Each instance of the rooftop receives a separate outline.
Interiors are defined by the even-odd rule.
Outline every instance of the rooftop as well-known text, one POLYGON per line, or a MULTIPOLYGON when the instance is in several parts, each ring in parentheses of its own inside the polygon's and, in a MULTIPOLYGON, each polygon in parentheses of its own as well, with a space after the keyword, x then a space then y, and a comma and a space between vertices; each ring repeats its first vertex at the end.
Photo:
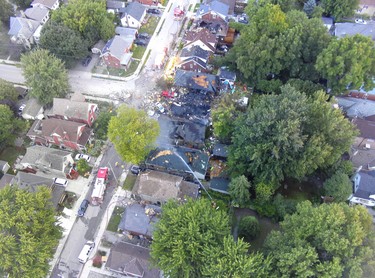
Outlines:
POLYGON ((145 13, 146 9, 143 5, 137 2, 129 2, 125 9, 123 9, 124 13, 124 18, 126 15, 127 14, 131 16, 135 19, 139 21, 141 20, 144 13, 145 13))
POLYGON ((371 37, 372 40, 375 40, 375 24, 374 22, 370 22, 366 24, 352 23, 336 23, 335 25, 335 29, 334 33, 336 37, 342 38, 348 36, 352 36, 356 34, 359 34, 365 36, 371 37))
POLYGON ((204 92, 211 92, 216 93, 219 91, 219 87, 220 83, 219 79, 216 75, 186 71, 179 69, 175 72, 174 85, 176 86, 183 87, 194 90, 198 90, 204 92))
POLYGON ((89 119, 89 112, 92 108, 94 105, 95 107, 98 105, 91 103, 79 101, 75 101, 63 98, 55 98, 54 97, 53 102, 52 114, 57 115, 88 121, 89 119))
POLYGON ((24 12, 27 18, 35 20, 39 22, 40 22, 49 14, 49 10, 46 8, 38 6, 34 6, 25 10, 25 12, 24 12))

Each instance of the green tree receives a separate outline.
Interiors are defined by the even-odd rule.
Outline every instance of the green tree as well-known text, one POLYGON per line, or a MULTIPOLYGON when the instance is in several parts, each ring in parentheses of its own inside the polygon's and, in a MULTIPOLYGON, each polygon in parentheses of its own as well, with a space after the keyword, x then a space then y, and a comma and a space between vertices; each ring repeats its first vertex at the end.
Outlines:
POLYGON ((275 187, 271 184, 267 184, 264 182, 260 182, 255 185, 256 202, 259 204, 267 203, 270 202, 273 195, 275 191, 275 187))
POLYGON ((322 85, 318 84, 308 80, 294 79, 289 79, 287 83, 285 84, 288 84, 295 88, 298 91, 304 93, 309 96, 313 95, 314 94, 318 91, 320 91, 324 89, 322 85))
POLYGON ((240 207, 244 207, 249 203, 250 199, 250 189, 251 185, 250 183, 244 175, 242 175, 233 179, 230 183, 229 188, 229 192, 232 198, 240 207))
POLYGON ((151 246, 151 256, 154 262, 164 273, 170 277, 201 277, 204 266, 207 264, 204 254, 206 248, 214 248, 222 245, 223 238, 229 235, 230 231, 228 214, 224 211, 213 208, 210 201, 206 199, 193 200, 189 199, 186 204, 180 205, 175 201, 170 201, 163 206, 163 212, 153 234, 153 242, 151 246))
POLYGON ((4 100, 17 101, 18 99, 18 92, 13 85, 13 84, 5 80, 1 79, 0 80, 0 101, 4 100))
POLYGON ((287 177, 300 179, 320 168, 324 169, 332 165, 340 159, 342 154, 349 150, 356 133, 351 123, 344 117, 339 109, 332 108, 332 102, 327 102, 327 96, 322 92, 318 92, 309 98, 288 85, 281 87, 281 95, 261 95, 244 116, 237 119, 232 145, 229 149, 228 163, 233 176, 243 175, 255 177, 259 181, 275 184, 287 177))
POLYGON ((268 91, 274 89, 278 85, 278 81, 270 87, 268 83, 273 80, 276 80, 283 83, 290 78, 295 78, 317 82, 320 78, 319 74, 315 68, 316 59, 319 54, 328 44, 330 37, 326 29, 320 19, 314 18, 309 19, 303 11, 292 10, 285 14, 278 5, 265 4, 267 5, 256 5, 257 8, 250 10, 251 19, 251 23, 241 30, 241 35, 224 60, 227 65, 240 71, 246 80, 257 89, 268 91))
POLYGON ((298 204, 296 213, 286 216, 284 221, 280 223, 281 231, 272 231, 265 243, 265 248, 266 254, 273 254, 272 266, 273 272, 276 277, 362 277, 362 272, 361 267, 369 262, 373 263, 375 254, 370 243, 373 241, 372 218, 364 207, 358 206, 350 207, 344 203, 326 205, 325 203, 315 208, 310 202, 306 201, 298 204))
POLYGON ((316 7, 316 0, 307 0, 304 5, 303 7, 303 11, 306 13, 309 18, 311 18, 316 7))
POLYGON ((24 123, 20 120, 16 118, 15 118, 13 113, 8 106, 0 104, 0 149, 2 149, 7 146, 13 144, 15 140, 17 135, 24 127, 24 123))
POLYGON ((239 224, 239 228, 238 232, 240 237, 243 237, 246 241, 250 241, 254 239, 258 236, 260 232, 260 228, 258 220, 253 216, 246 216, 242 218, 241 217, 239 224))
POLYGON ((41 48, 49 50, 53 54, 58 58, 65 62, 66 67, 71 67, 77 59, 80 59, 86 56, 88 52, 88 44, 77 31, 73 31, 66 26, 61 23, 58 23, 53 21, 49 21, 49 22, 45 24, 42 30, 39 44, 41 48))
POLYGON ((105 141, 107 138, 108 128, 110 120, 113 116, 117 116, 115 112, 110 110, 106 111, 99 110, 101 111, 98 117, 94 123, 95 136, 100 140, 101 140, 105 141))
POLYGON ((38 49, 21 56, 21 65, 27 86, 31 88, 30 96, 34 97, 43 105, 52 103, 54 97, 65 97, 69 90, 68 75, 63 62, 48 51, 43 49, 38 49))
POLYGON ((226 94, 221 97, 218 104, 212 109, 212 118, 214 131, 215 135, 219 138, 219 140, 225 143, 230 143, 232 135, 234 128, 234 122, 237 117, 242 113, 241 108, 238 104, 239 98, 240 100, 240 95, 235 93, 236 94, 226 94))
POLYGON ((114 15, 106 11, 106 1, 102 0, 97 1, 85 0, 72 0, 66 5, 64 5, 52 14, 52 20, 54 21, 61 22, 72 30, 78 31, 84 38, 88 40, 89 45, 93 45, 98 39, 108 40, 115 34, 114 31, 115 27, 113 23, 114 21, 114 15))
POLYGON ((8 18, 14 14, 12 5, 10 3, 5 0, 0 0, 0 18, 3 23, 8 24, 9 20, 10 19, 8 18))
POLYGON ((77 166, 77 170, 79 174, 83 176, 84 175, 89 171, 90 171, 91 168, 87 161, 84 159, 80 159, 79 161, 78 159, 77 166))
POLYGON ((14 0, 10 1, 17 5, 21 7, 22 8, 28 8, 32 2, 34 0, 14 0))
POLYGON ((137 164, 143 160, 152 148, 154 143, 160 132, 160 128, 157 121, 149 118, 146 113, 146 112, 125 106, 127 105, 121 105, 117 111, 117 116, 112 117, 109 123, 108 130, 108 137, 123 160, 137 164))
POLYGON ((345 17, 350 17, 354 15, 355 11, 358 7, 359 3, 359 0, 321 0, 320 3, 324 10, 325 15, 326 14, 334 17, 336 21, 340 21, 341 20, 345 17))
POLYGON ((202 271, 204 277, 208 277, 225 278, 230 277, 234 278, 251 277, 269 277, 269 259, 264 260, 262 254, 256 254, 248 255, 249 245, 240 238, 236 243, 231 236, 226 236, 223 241, 223 245, 210 248, 205 250, 205 254, 206 262, 202 271))
POLYGON ((55 211, 50 200, 51 196, 50 190, 45 187, 40 187, 37 192, 30 192, 21 190, 14 186, 7 186, 0 191, 0 230, 1 234, 0 241, 0 252, 2 256, 0 263, 0 270, 11 278, 26 277, 24 278, 41 277, 46 277, 50 268, 49 262, 52 258, 61 235, 61 231, 57 223, 55 211))
POLYGON ((365 89, 369 89, 373 88, 373 78, 375 75, 375 47, 373 42, 370 37, 366 37, 361 35, 355 35, 353 36, 349 36, 339 39, 333 39, 325 50, 321 52, 317 59, 316 68, 328 82, 328 88, 332 89, 332 94, 339 94, 344 93, 347 88, 358 89, 363 85, 365 89))
POLYGON ((352 188, 353 188, 352 183, 347 174, 346 174, 342 172, 336 172, 335 174, 325 181, 323 187, 325 196, 330 196, 334 197, 334 201, 337 202, 345 202, 353 191, 352 188))

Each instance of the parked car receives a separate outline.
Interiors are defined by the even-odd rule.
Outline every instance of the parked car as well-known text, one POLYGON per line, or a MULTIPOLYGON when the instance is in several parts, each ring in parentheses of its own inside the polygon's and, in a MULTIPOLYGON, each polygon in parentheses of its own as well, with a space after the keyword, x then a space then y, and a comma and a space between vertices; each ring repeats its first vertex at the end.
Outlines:
POLYGON ((154 14, 161 14, 161 11, 158 9, 151 8, 147 10, 147 13, 154 14))
POLYGON ((26 104, 23 104, 19 107, 18 112, 18 116, 22 116, 22 113, 24 109, 26 106, 26 104))
POLYGON ((84 154, 78 154, 75 156, 75 160, 77 161, 81 159, 83 159, 87 161, 88 163, 91 159, 92 158, 88 155, 84 154))
POLYGON ((164 109, 163 105, 158 102, 155 104, 155 105, 157 109, 160 113, 164 113, 165 111, 165 107, 164 109))
POLYGON ((355 23, 362 24, 367 24, 367 22, 365 20, 361 19, 355 19, 355 23))
POLYGON ((218 51, 223 52, 228 52, 228 50, 229 50, 227 45, 219 45, 217 48, 218 51))
POLYGON ((82 61, 82 65, 85 67, 87 67, 91 61, 92 59, 93 58, 89 55, 82 61))
POLYGON ((78 210, 77 216, 78 215, 79 217, 83 217, 88 207, 89 203, 90 202, 86 199, 84 199, 81 204, 78 210))
POLYGON ((54 184, 55 184, 66 187, 68 183, 68 181, 62 178, 54 178, 53 180, 54 184))
POLYGON ((239 17, 238 21, 239 23, 248 24, 249 23, 246 17, 239 17))
POLYGON ((95 243, 92 241, 87 241, 83 248, 82 249, 78 257, 78 261, 83 264, 87 262, 89 258, 90 254, 94 248, 95 247, 95 243))
POLYGON ((150 38, 150 35, 147 33, 142 33, 138 34, 138 39, 141 39, 146 40, 150 38))
POLYGON ((136 39, 134 42, 136 45, 141 46, 147 46, 148 42, 145 40, 140 39, 136 39))
POLYGON ((138 175, 140 172, 140 167, 136 165, 132 165, 130 169, 130 172, 135 175, 138 175))

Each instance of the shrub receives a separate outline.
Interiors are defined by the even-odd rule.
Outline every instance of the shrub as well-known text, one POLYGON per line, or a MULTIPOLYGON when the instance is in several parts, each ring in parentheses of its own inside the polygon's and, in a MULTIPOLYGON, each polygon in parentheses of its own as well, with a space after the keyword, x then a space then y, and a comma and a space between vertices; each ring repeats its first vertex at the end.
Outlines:
POLYGON ((79 174, 83 176, 88 172, 92 169, 91 168, 88 163, 85 159, 80 159, 77 163, 77 170, 79 174))
POLYGON ((247 241, 253 240, 254 239, 259 235, 260 229, 259 223, 257 219, 253 216, 248 216, 241 218, 241 219, 239 223, 239 236, 244 238, 247 241))

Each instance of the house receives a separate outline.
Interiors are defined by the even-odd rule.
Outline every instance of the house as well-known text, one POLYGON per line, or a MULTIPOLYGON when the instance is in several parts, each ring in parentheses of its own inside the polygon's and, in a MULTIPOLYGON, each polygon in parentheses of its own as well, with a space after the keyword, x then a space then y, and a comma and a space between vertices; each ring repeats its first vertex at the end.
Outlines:
POLYGON ((321 19, 323 23, 323 24, 327 29, 329 32, 331 29, 334 25, 333 18, 329 17, 323 17, 325 16, 321 17, 321 19))
POLYGON ((361 204, 370 207, 374 207, 375 205, 375 171, 371 171, 367 172, 359 171, 354 175, 352 179, 353 183, 353 192, 354 192, 350 198, 349 197, 350 203, 358 204, 361 204))
POLYGON ((125 234, 131 236, 135 236, 144 237, 148 239, 152 239, 152 234, 154 229, 154 225, 159 221, 159 217, 161 212, 161 208, 157 206, 151 205, 142 205, 138 203, 134 203, 127 206, 124 213, 123 212, 122 218, 118 227, 118 230, 120 230, 125 234))
POLYGON ((15 177, 14 175, 6 174, 1 174, 0 172, 0 190, 4 188, 5 186, 10 185, 11 185, 14 177, 15 177))
POLYGON ((51 173, 57 176, 65 178, 69 173, 74 161, 70 152, 58 149, 50 148, 42 146, 35 145, 27 148, 26 153, 18 164, 16 164, 16 169, 23 170, 28 169, 32 169, 36 171, 41 171, 44 173, 51 173))
POLYGON ((107 12, 118 14, 121 10, 122 9, 124 9, 126 5, 125 4, 127 3, 120 1, 113 1, 107 0, 106 2, 107 12))
POLYGON ((184 47, 188 47, 199 46, 204 50, 214 53, 216 51, 217 41, 216 35, 211 33, 210 31, 204 28, 197 28, 197 29, 190 31, 186 32, 186 33, 183 39, 185 43, 184 47))
POLYGON ((34 0, 30 5, 30 6, 35 7, 43 7, 47 8, 51 10, 56 10, 59 6, 60 3, 59 0, 34 0))
POLYGON ((91 127, 96 119, 98 115, 98 104, 81 101, 76 101, 63 98, 53 98, 53 106, 51 110, 47 113, 48 118, 52 118, 70 121, 86 124, 87 126, 91 127))
POLYGON ((203 180, 205 178, 207 170, 209 158, 207 154, 199 150, 183 147, 177 147, 173 150, 158 148, 150 152, 144 163, 144 168, 154 170, 165 172, 171 174, 182 176, 185 180, 194 181, 197 179, 203 180))
POLYGON ((0 173, 4 174, 7 173, 10 167, 9 163, 6 161, 0 160, 0 173))
POLYGON ((123 11, 123 14, 120 20, 123 27, 129 27, 138 29, 141 27, 142 23, 143 22, 146 15, 146 8, 141 4, 137 2, 130 2, 123 11))
POLYGON ((160 270, 153 268, 150 262, 150 250, 144 247, 125 242, 118 242, 111 248, 105 267, 107 270, 113 272, 117 274, 124 275, 124 277, 131 277, 154 278, 160 278, 161 276, 160 270))
POLYGON ((212 156, 216 158, 223 159, 227 159, 228 157, 228 145, 223 144, 219 143, 218 143, 216 144, 215 144, 213 149, 212 156))
POLYGON ((138 176, 133 189, 133 194, 143 200, 154 203, 160 205, 166 202, 171 199, 184 200, 188 197, 196 199, 199 193, 199 187, 197 184, 185 181, 183 179, 181 176, 172 175, 167 173, 150 170, 146 170, 148 171, 143 172, 138 176))
POLYGON ((229 186, 230 182, 229 179, 221 177, 215 177, 211 179, 210 182, 209 188, 214 191, 216 191, 225 194, 229 194, 228 189, 229 191, 229 186))
POLYGON ((33 20, 22 17, 10 17, 10 29, 8 33, 11 37, 11 41, 14 43, 21 44, 25 46, 26 48, 30 48, 32 44, 36 43, 35 42, 35 39, 34 34, 40 25, 41 24, 37 21, 33 20))
POLYGON ((375 115, 363 119, 357 118, 352 120, 353 124, 356 126, 360 133, 356 138, 352 146, 351 155, 351 160, 355 169, 360 170, 375 170, 375 115))
POLYGON ((28 18, 36 21, 43 25, 44 24, 49 20, 49 9, 45 7, 41 6, 36 6, 27 9, 24 11, 24 15, 28 18))
POLYGON ((132 54, 130 50, 133 44, 134 38, 128 38, 121 36, 117 35, 110 39, 106 44, 102 51, 102 56, 104 61, 106 65, 110 67, 119 68, 123 67, 127 70, 129 68, 132 58, 132 54))
MULTIPOLYGON (((234 11, 237 7, 239 3, 238 2, 239 0, 206 0, 205 3, 207 5, 211 5, 212 2, 220 2, 228 6, 228 12, 227 12, 229 16, 233 16, 234 15, 234 11)), ((243 1, 247 3, 247 0, 241 0, 243 1)), ((238 11, 237 12, 238 14, 238 11)))
POLYGON ((371 95, 365 98, 355 97, 353 97, 349 95, 349 96, 340 97, 336 97, 337 102, 339 106, 347 116, 347 117, 352 118, 358 117, 359 118, 363 118, 375 115, 375 101, 370 99, 372 99, 371 95))
POLYGON ((12 184, 18 186, 18 188, 26 190, 30 192, 36 192, 40 186, 44 186, 48 188, 51 192, 52 197, 51 200, 53 207, 57 209, 58 207, 63 201, 66 195, 64 187, 54 184, 53 179, 46 178, 35 174, 26 173, 19 171, 12 181, 12 184))
POLYGON ((133 28, 125 27, 121 27, 119 26, 115 28, 115 33, 123 38, 128 39, 132 39, 134 41, 136 38, 138 34, 138 30, 133 28))
POLYGON ((208 51, 203 49, 198 45, 195 46, 187 47, 186 47, 182 49, 180 56, 180 63, 179 61, 178 67, 184 70, 190 71, 201 72, 209 72, 208 67, 207 69, 208 63, 208 62, 211 52, 208 51))
POLYGON ((366 24, 354 23, 336 23, 335 26, 334 35, 339 38, 342 38, 348 36, 353 36, 357 34, 370 37, 374 42, 375 40, 375 24, 374 22, 370 22, 366 24))
POLYGON ((133 0, 141 4, 149 6, 157 6, 160 1, 156 0, 133 0))
POLYGON ((204 147, 206 131, 206 127, 205 125, 200 123, 196 123, 192 121, 184 121, 186 122, 181 122, 177 124, 173 134, 173 137, 177 140, 182 141, 177 144, 179 145, 183 145, 193 147, 199 149, 203 148, 204 147))
POLYGON ((42 104, 41 106, 35 98, 30 98, 32 99, 27 100, 26 105, 23 111, 22 112, 22 118, 27 119, 25 120, 30 120, 43 119, 44 117, 44 113, 43 115, 44 110, 42 104))
POLYGON ((220 90, 220 81, 218 76, 210 74, 203 73, 199 73, 188 71, 178 69, 175 74, 174 83, 175 86, 180 87, 187 88, 187 89, 199 91, 203 93, 211 93, 218 94, 220 90))
POLYGON ((62 148, 66 148, 74 150, 84 150, 86 145, 91 138, 92 133, 92 129, 87 127, 85 124, 57 119, 50 118, 52 119, 39 120, 35 121, 27 134, 28 137, 36 144, 45 146, 56 145, 62 148))

